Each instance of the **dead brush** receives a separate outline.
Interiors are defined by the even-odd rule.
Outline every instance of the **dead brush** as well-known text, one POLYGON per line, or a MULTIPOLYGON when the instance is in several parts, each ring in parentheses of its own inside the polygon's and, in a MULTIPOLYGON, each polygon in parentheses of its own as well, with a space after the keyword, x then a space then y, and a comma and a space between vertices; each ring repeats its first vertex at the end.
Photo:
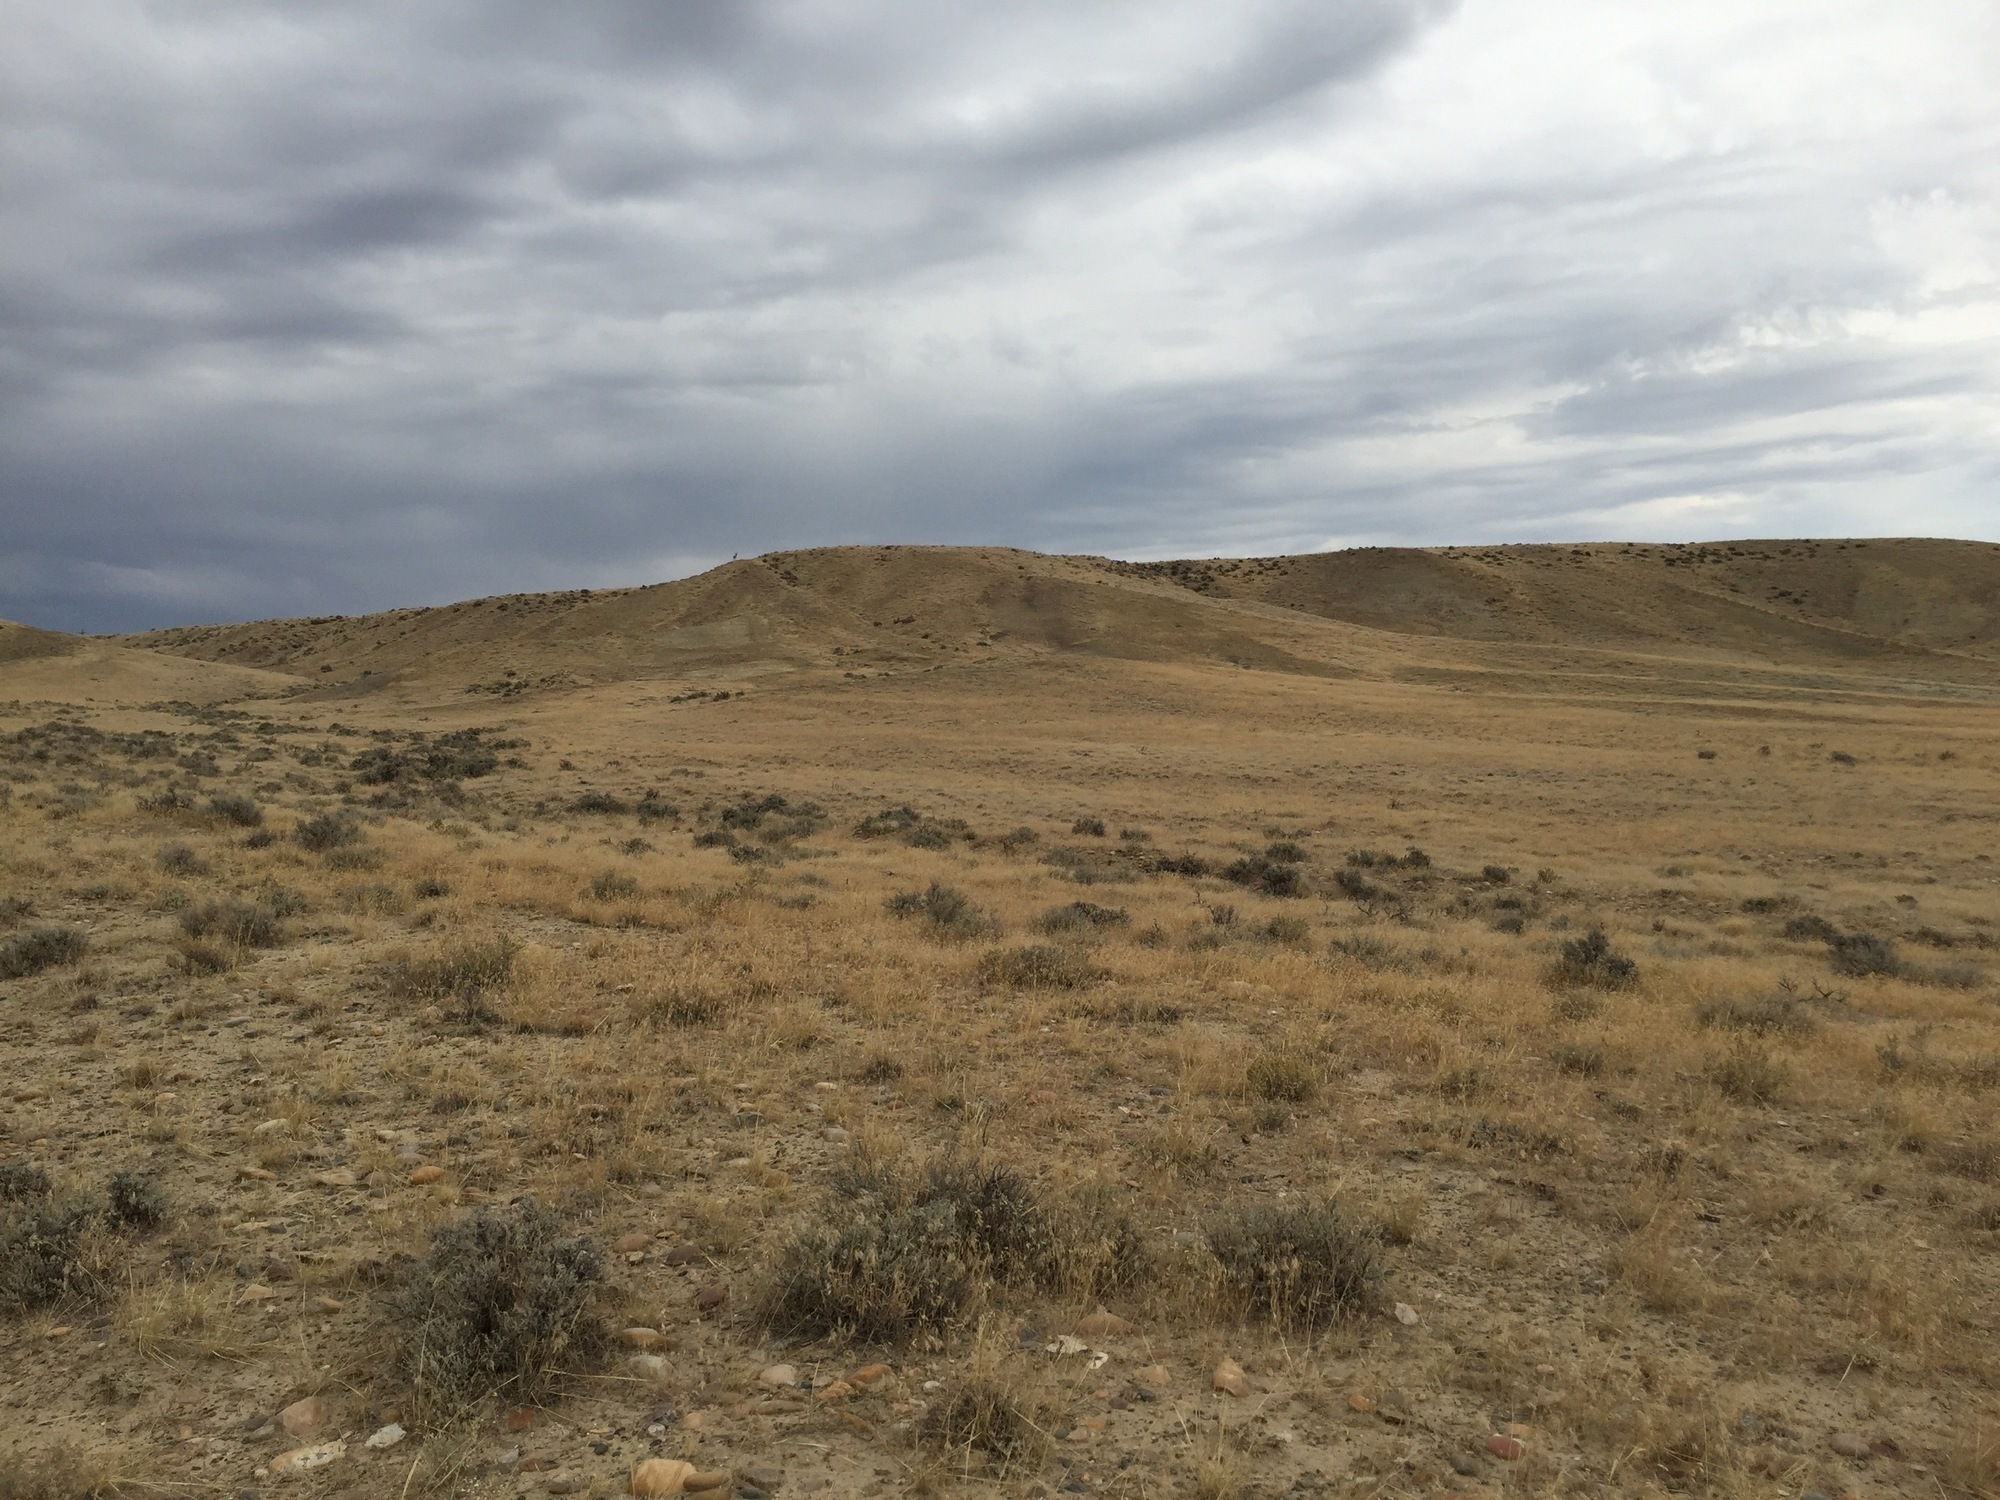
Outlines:
POLYGON ((1022 1384, 993 1372, 970 1375, 924 1413, 916 1432, 921 1444, 970 1468, 975 1457, 996 1459, 1003 1469, 1031 1467, 1041 1460, 1065 1425, 1060 1414, 1022 1384))
POLYGON ((1069 947, 1049 944, 1031 944, 1010 948, 991 950, 982 957, 977 968, 977 978, 988 986, 1021 990, 1075 990, 1093 984, 1105 977, 1102 969, 1083 954, 1069 947))
POLYGON ((930 933, 940 938, 960 940, 997 936, 1000 930, 998 921, 978 908, 965 893, 933 879, 926 889, 895 893, 884 902, 885 908, 895 916, 920 918, 930 933))
POLYGON ((391 997, 443 1005, 448 1019, 467 1024, 491 1023, 501 1018, 486 1002, 488 996, 503 990, 510 984, 519 946, 511 937, 503 935, 485 939, 469 939, 421 956, 403 955, 390 963, 384 983, 391 997))
POLYGON ((1205 1226, 1206 1239, 1225 1283, 1278 1332, 1310 1334, 1334 1322, 1359 1315, 1373 1304, 1383 1269, 1378 1232, 1353 1222, 1331 1201, 1264 1204, 1216 1215, 1205 1226))
POLYGON ((28 977, 60 965, 74 963, 81 959, 88 948, 88 940, 80 929, 68 926, 43 926, 15 936, 0 945, 0 980, 28 977))
POLYGON ((1322 1086, 1324 1069, 1320 1060, 1308 1048, 1296 1043, 1283 1043, 1268 1047, 1250 1060, 1245 1069, 1244 1090, 1251 1098, 1268 1103, 1309 1104, 1318 1099, 1322 1086))
POLYGON ((1584 937, 1563 941, 1551 977, 1558 983, 1584 985, 1601 989, 1624 989, 1636 983, 1638 972, 1636 962, 1616 952, 1601 927, 1592 927, 1584 937))

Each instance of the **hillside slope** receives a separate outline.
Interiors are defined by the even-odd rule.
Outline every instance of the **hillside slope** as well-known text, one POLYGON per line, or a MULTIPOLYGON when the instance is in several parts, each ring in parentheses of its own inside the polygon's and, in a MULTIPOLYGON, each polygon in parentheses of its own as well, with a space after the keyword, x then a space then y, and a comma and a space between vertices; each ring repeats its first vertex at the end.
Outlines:
POLYGON ((1336 676, 1388 667, 1398 652, 1434 656, 1437 642, 1639 651, 1653 656, 1722 656, 1804 668, 1873 665, 1888 673, 1985 680, 2000 661, 2000 545, 1951 541, 1898 540, 1357 550, 1279 558, 1138 564, 992 548, 844 547, 769 554, 679 581, 637 588, 510 596, 375 614, 171 629, 122 638, 126 646, 295 675, 329 697, 393 688, 504 693, 642 678, 748 677, 820 669, 862 676, 1058 654, 1223 664, 1336 676))

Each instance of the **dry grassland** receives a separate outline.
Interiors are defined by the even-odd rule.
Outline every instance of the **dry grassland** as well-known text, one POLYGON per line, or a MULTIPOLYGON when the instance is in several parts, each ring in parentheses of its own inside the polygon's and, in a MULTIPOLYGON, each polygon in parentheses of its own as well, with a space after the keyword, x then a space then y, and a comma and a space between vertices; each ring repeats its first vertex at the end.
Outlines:
POLYGON ((1855 678, 1784 684, 1638 659, 1570 673, 1555 692, 1500 679, 1332 680, 1215 666, 1071 660, 873 680, 810 673, 697 700, 677 681, 440 703, 17 704, 0 715, 0 1225, 0 1496, 610 1494, 673 1459, 739 1494, 1469 1495, 1992 1496, 2000 1492, 2000 1033, 1996 1013, 2000 713, 1988 688, 1926 695, 1855 678), (288 1474, 275 1458, 329 1443, 329 1462, 288 1474))

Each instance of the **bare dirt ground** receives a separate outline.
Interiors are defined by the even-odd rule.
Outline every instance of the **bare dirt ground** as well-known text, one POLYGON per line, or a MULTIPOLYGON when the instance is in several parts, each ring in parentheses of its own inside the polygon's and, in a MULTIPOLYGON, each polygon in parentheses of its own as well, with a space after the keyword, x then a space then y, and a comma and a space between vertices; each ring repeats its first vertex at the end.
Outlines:
MULTIPOLYGON (((1278 664, 1241 649, 1014 652, 991 620, 938 666, 913 647, 769 666, 746 626, 699 672, 546 682, 517 640, 447 690, 412 679, 339 698, 308 668, 255 651, 203 691, 194 662, 121 646, 66 684, 61 642, 0 662, 0 1496, 556 1494, 846 1494, 1990 1496, 1999 1493, 2000 999, 2000 696, 1979 653, 1907 659, 1438 639, 1297 619, 1253 600, 1228 618, 1278 664), (423 1289, 461 1293, 488 1265, 489 1351, 546 1291, 524 1364, 454 1384, 452 1322, 423 1289), (466 1235, 482 1222, 541 1260, 466 1235)), ((1178 630, 1174 586, 1144 579, 1150 626, 1178 630)))

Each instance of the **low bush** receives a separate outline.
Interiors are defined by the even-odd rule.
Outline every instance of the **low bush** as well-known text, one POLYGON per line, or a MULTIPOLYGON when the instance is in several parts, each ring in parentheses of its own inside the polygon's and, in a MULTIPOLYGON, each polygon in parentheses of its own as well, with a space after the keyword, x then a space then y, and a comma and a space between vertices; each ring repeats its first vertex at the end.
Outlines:
POLYGON ((352 844, 360 838, 360 830, 351 818, 335 813, 322 813, 301 821, 294 826, 292 833, 294 841, 309 852, 324 853, 352 844))
POLYGON ((1712 1062, 1708 1070, 1708 1077, 1724 1094, 1738 1102, 1763 1105, 1776 1102, 1783 1093, 1787 1080, 1786 1070, 1761 1047, 1745 1042, 1734 1046, 1728 1053, 1712 1062))
POLYGON ((948 1156, 917 1168, 860 1157, 836 1174, 818 1214, 782 1247, 759 1304, 766 1325, 789 1336, 897 1343, 968 1323, 998 1286, 1023 1285, 1075 1295, 1129 1283, 1144 1271, 1137 1232, 1100 1184, 1051 1209, 1025 1177, 1007 1166, 948 1156))
POLYGON ((1782 930, 1783 937, 1793 941, 1829 941, 1839 936, 1839 929, 1824 918, 1813 914, 1807 914, 1788 919, 1782 930))
POLYGON ((1223 869, 1222 876, 1233 883, 1275 897, 1297 897, 1305 894, 1302 873, 1296 864, 1286 860, 1274 859, 1267 853, 1238 859, 1223 869))
POLYGON ((69 926, 41 926, 16 935, 0 945, 0 980, 28 977, 53 967, 78 961, 88 949, 88 941, 82 930, 69 926))
POLYGON ((1831 964, 1836 973, 1850 977, 1900 974, 1904 967, 1895 950, 1893 942, 1887 939, 1864 933, 1837 933, 1825 939, 1831 964))
POLYGON ((1371 1304, 1381 1272, 1380 1236, 1349 1221, 1334 1204, 1301 1202, 1262 1205, 1212 1219, 1206 1227, 1208 1246, 1221 1267, 1223 1278, 1280 1332, 1311 1333, 1335 1321, 1360 1315, 1371 1304))
POLYGON ((264 810, 253 798, 237 794, 218 794, 208 801, 206 812, 211 817, 241 828, 254 828, 264 823, 264 810))
POLYGON ((1071 832, 1075 835, 1103 838, 1107 836, 1107 826, 1104 820, 1099 817, 1080 817, 1074 821, 1071 832))
POLYGON ((926 889, 900 892, 888 898, 883 905, 896 916, 921 918, 936 935, 965 939, 997 935, 999 923, 979 908, 959 889, 933 880, 926 889))
POLYGON ((0 1164, 0 1202, 24 1201, 48 1196, 52 1189, 52 1183, 45 1168, 25 1158, 18 1158, 0 1164))
POLYGON ((466 940, 420 958, 400 957, 390 966, 387 977, 388 992, 397 997, 445 1004, 449 1018, 473 1024, 499 1019, 485 1003, 486 996, 509 985, 519 945, 507 936, 486 939, 466 940))
POLYGON ((1032 1462, 1045 1452, 1053 1434, 1067 1427, 1060 1417, 1006 1383, 989 1376, 974 1376, 956 1384, 949 1394, 929 1406, 918 1425, 919 1441, 944 1453, 983 1453, 1007 1462, 1032 1462))
POLYGON ((603 792, 587 792, 580 795, 571 802, 569 810, 573 813, 587 815, 621 815, 630 811, 628 804, 614 794, 603 792))
POLYGON ((1031 944, 1012 948, 991 950, 983 956, 978 967, 978 976, 985 984, 1020 989, 1079 989, 1096 982, 1103 977, 1102 970, 1071 947, 1046 944, 1031 944))
POLYGON ((592 878, 589 888, 591 896, 596 900, 605 901, 627 899, 636 895, 639 889, 637 880, 629 874, 607 869, 592 878))
POLYGON ((85 1195, 54 1197, 45 1193, 0 1203, 0 1313, 22 1312, 53 1304, 72 1296, 92 1296, 103 1289, 105 1266, 92 1241, 100 1234, 105 1210, 96 1198, 85 1195))
POLYGON ((200 875, 208 871, 209 865, 195 850, 183 843, 175 843, 162 847, 155 856, 155 865, 164 873, 185 877, 200 875))
POLYGON ((165 1220, 170 1205, 166 1191, 156 1174, 138 1169, 125 1169, 114 1173, 108 1184, 108 1210, 111 1220, 122 1227, 133 1229, 155 1228, 165 1220))
POLYGON ((211 901, 184 909, 179 919, 182 930, 190 939, 213 936, 238 947, 267 948, 277 946, 281 940, 280 920, 275 910, 268 906, 231 900, 222 902, 211 901))
POLYGON ((1253 1058, 1246 1068, 1245 1086, 1251 1097, 1269 1102, 1309 1103, 1316 1099, 1320 1091, 1322 1070, 1317 1060, 1301 1047, 1280 1046, 1267 1049, 1253 1058))
POLYGON ((1047 909, 1034 919, 1032 925, 1035 931, 1050 936, 1099 933, 1105 930, 1129 925, 1129 912, 1122 908, 1112 908, 1085 901, 1075 901, 1047 909))
POLYGON ((391 1322, 398 1335, 397 1372, 410 1383, 418 1418, 435 1423, 485 1398, 503 1396, 509 1404, 532 1403, 552 1390, 560 1375, 590 1364, 601 1351, 605 1334, 592 1309, 606 1268, 603 1251, 589 1236, 568 1236, 557 1217, 528 1198, 504 1211, 483 1209, 435 1232, 428 1250, 387 1298, 391 1322))
POLYGON ((1633 960, 1615 952, 1602 928, 1593 926, 1584 937, 1563 942, 1555 968, 1555 975, 1558 981, 1607 989, 1625 988, 1637 981, 1637 965, 1633 960))
POLYGON ((1697 1015, 1701 1025, 1759 1036, 1789 1033, 1801 1034, 1811 1031, 1815 1024, 1812 1015, 1791 996, 1780 995, 1750 999, 1725 999, 1708 1002, 1698 1008, 1697 1015))

